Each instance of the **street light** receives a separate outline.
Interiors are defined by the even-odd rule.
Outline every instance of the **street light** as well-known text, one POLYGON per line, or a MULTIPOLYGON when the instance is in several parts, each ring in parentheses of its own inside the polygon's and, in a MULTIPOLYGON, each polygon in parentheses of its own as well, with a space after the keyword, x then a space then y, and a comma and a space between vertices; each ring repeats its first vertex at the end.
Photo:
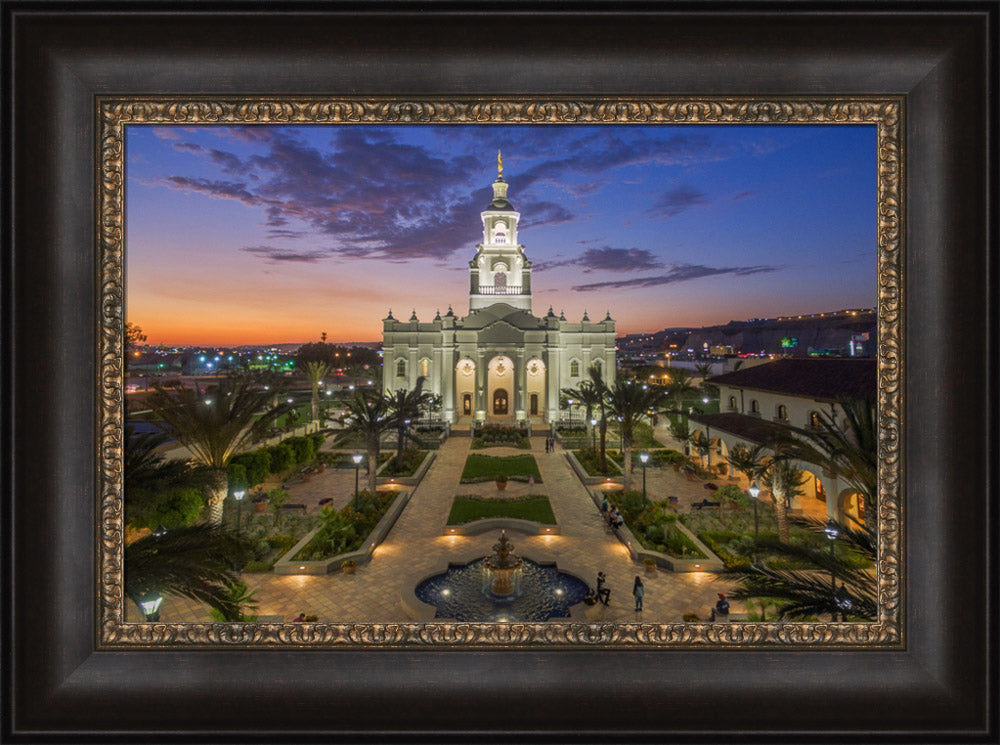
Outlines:
POLYGON ((241 511, 242 501, 246 493, 245 489, 239 488, 234 490, 233 495, 237 503, 238 512, 237 521, 237 535, 240 535, 241 529, 241 511))
POLYGON ((649 454, 646 452, 644 452, 639 455, 639 458, 642 464, 643 484, 643 500, 646 501, 647 499, 646 484, 646 465, 649 459, 649 454))
POLYGON ((834 521, 830 519, 827 523, 824 531, 830 542, 831 576, 831 596, 834 606, 834 610, 832 614, 832 619, 835 623, 837 619, 836 575, 835 570, 835 543, 839 533, 838 527, 834 521))
POLYGON ((597 420, 593 417, 590 422, 592 429, 592 446, 596 451, 596 432, 597 420))
POLYGON ((355 472, 356 476, 355 480, 354 501, 354 508, 356 512, 358 509, 359 475, 359 467, 363 457, 359 452, 352 455, 352 459, 355 465, 355 472))
POLYGON ((154 622, 159 621, 159 609, 163 599, 161 595, 157 594, 146 595, 144 600, 140 601, 139 605, 145 617, 145 621, 154 622))
POLYGON ((569 423, 570 428, 572 428, 572 419, 573 413, 572 408, 574 404, 575 400, 571 397, 568 401, 569 423))
POLYGON ((759 536, 758 511, 758 499, 760 490, 756 482, 754 480, 749 487, 748 492, 753 501, 754 513, 754 527, 755 531, 754 536, 755 540, 754 551, 754 561, 756 564, 757 556, 757 543, 759 536))

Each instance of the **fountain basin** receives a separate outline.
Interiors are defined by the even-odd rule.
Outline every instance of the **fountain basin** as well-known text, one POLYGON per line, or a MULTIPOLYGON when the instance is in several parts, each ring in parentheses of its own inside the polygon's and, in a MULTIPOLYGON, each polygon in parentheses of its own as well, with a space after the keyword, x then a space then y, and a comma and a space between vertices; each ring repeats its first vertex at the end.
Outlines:
POLYGON ((402 605, 412 620, 424 622, 449 620, 471 622, 535 622, 535 618, 554 622, 587 622, 587 606, 581 601, 588 585, 585 579, 592 571, 567 565, 540 551, 524 552, 520 557, 525 560, 515 593, 510 596, 493 596, 490 603, 469 600, 471 593, 481 596, 491 583, 482 570, 483 552, 470 552, 440 563, 436 568, 411 575, 404 580, 401 592, 402 605), (471 572, 457 575, 448 571, 471 567, 471 572), (440 593, 444 588, 451 590, 443 599, 440 593), (534 601, 537 607, 530 607, 529 601, 534 601), (447 576, 448 585, 441 582, 447 576))

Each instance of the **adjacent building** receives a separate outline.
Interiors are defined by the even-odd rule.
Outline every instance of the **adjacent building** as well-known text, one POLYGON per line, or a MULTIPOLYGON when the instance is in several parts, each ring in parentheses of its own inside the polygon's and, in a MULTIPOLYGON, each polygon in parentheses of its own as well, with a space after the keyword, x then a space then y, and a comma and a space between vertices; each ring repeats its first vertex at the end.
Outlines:
MULTIPOLYGON (((875 359, 790 358, 750 367, 710 378, 710 382, 719 388, 719 414, 691 415, 692 431, 702 431, 713 442, 712 463, 722 463, 732 448, 739 444, 749 447, 759 444, 767 446, 786 433, 789 426, 804 429, 817 427, 823 417, 832 417, 846 432, 848 424, 840 402, 874 400, 877 389, 877 369, 875 359)), ((862 496, 841 479, 811 463, 796 461, 795 467, 812 475, 799 489, 803 492, 795 500, 821 500, 825 505, 827 517, 837 519, 851 517, 863 521, 866 508, 862 496)), ((793 507, 802 506, 793 500, 793 507)))

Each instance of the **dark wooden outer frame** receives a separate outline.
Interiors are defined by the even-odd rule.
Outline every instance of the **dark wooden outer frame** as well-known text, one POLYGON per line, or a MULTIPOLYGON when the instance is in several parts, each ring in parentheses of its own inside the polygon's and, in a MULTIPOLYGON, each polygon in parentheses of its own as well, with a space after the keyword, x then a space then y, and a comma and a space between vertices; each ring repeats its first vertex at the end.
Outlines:
POLYGON ((789 4, 780 16, 748 5, 713 14, 711 5, 672 14, 657 6, 585 5, 574 14, 438 4, 282 6, 280 13, 239 13, 240 6, 141 5, 3 3, 6 129, 3 183, 16 187, 4 224, 3 453, 14 455, 4 466, 4 739, 140 742, 162 739, 265 741, 444 739, 483 741, 523 730, 539 741, 700 741, 761 739, 996 741, 996 339, 996 139, 997 3, 900 6, 893 12, 789 4), (906 294, 904 423, 907 647, 904 651, 705 650, 287 651, 209 650, 96 651, 94 596, 96 432, 95 96, 172 94, 195 95, 310 94, 432 97, 450 95, 905 95, 907 116, 906 294))

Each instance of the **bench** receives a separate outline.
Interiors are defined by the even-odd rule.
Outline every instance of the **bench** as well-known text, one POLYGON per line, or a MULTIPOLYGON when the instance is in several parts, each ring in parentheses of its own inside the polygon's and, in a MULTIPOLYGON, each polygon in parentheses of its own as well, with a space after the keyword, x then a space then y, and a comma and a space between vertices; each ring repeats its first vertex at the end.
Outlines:
POLYGON ((704 498, 701 502, 693 503, 691 505, 691 510, 700 510, 706 507, 713 507, 718 508, 722 504, 718 501, 710 501, 704 498))

